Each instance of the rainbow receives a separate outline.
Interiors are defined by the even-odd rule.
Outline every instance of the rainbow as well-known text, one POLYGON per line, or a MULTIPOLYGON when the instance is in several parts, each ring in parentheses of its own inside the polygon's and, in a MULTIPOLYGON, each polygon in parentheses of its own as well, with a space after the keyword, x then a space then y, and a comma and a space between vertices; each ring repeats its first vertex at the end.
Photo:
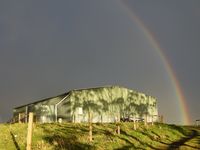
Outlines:
POLYGON ((178 99, 178 105, 181 116, 182 125, 183 124, 187 125, 191 123, 191 121, 189 115, 189 109, 185 106, 187 106, 186 100, 181 88, 175 72, 172 67, 163 50, 153 34, 145 25, 137 15, 136 17, 136 14, 122 1, 118 1, 120 6, 128 15, 132 21, 136 22, 139 27, 142 31, 146 37, 152 45, 162 61, 165 68, 168 74, 171 81, 172 86, 174 89, 176 96, 177 101, 178 99))

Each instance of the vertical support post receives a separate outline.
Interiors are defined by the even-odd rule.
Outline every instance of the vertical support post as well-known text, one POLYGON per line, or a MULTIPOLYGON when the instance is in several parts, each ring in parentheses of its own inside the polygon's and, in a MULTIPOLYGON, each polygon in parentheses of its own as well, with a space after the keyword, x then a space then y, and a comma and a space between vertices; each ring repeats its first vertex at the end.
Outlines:
POLYGON ((21 116, 22 116, 20 112, 18 115, 18 123, 21 123, 21 116))
POLYGON ((160 122, 163 123, 164 123, 163 115, 161 115, 160 118, 160 122))
POLYGON ((69 95, 70 94, 67 95, 61 100, 56 104, 55 105, 55 121, 58 122, 58 111, 57 113, 58 109, 58 105, 64 101, 69 95))
POLYGON ((73 123, 76 123, 76 114, 74 112, 73 119, 73 123))
POLYGON ((145 126, 147 126, 147 114, 145 114, 145 121, 144 119, 145 123, 145 126))
POLYGON ((57 105, 55 105, 55 120, 57 123, 57 105))
POLYGON ((101 113, 101 123, 103 123, 103 115, 101 113))
POLYGON ((31 111, 29 114, 28 128, 27 139, 27 145, 26 150, 31 150, 32 138, 33 123, 33 114, 31 111))
POLYGON ((29 122, 28 121, 28 106, 26 106, 25 119, 25 123, 29 122))
POLYGON ((200 124, 200 119, 198 120, 196 120, 196 126, 199 126, 200 124))
POLYGON ((154 124, 154 116, 152 114, 152 121, 151 122, 153 126, 154 124))

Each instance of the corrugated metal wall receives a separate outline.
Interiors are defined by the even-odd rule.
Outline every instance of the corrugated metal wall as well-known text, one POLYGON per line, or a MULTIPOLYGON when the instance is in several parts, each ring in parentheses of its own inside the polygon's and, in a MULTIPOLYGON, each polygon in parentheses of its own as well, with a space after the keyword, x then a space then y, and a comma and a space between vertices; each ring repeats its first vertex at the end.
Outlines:
POLYGON ((59 107, 59 116, 63 119, 67 121, 76 122, 88 122, 88 113, 91 112, 93 116, 93 122, 113 122, 117 120, 120 116, 122 118, 127 117, 144 118, 146 114, 149 122, 152 118, 152 116, 158 115, 156 99, 150 96, 131 90, 121 87, 115 86, 110 87, 106 87, 96 88, 90 89, 76 90, 71 91, 69 96, 59 107))
POLYGON ((77 90, 73 90, 68 93, 52 98, 50 98, 40 102, 31 104, 18 108, 14 109, 14 116, 17 116, 19 113, 34 112, 35 116, 35 121, 40 122, 52 122, 58 120, 66 121, 71 122, 87 122, 89 113, 91 113, 93 122, 114 122, 122 118, 130 117, 141 118, 145 118, 145 115, 147 115, 148 122, 149 121, 158 114, 156 99, 150 96, 145 95, 144 93, 140 93, 129 89, 117 86, 113 86, 109 87, 104 87, 87 89, 77 90), (28 105, 28 111, 25 109, 28 105), (64 101, 63 98, 67 98, 64 101), (68 97, 64 96, 68 95, 68 97))

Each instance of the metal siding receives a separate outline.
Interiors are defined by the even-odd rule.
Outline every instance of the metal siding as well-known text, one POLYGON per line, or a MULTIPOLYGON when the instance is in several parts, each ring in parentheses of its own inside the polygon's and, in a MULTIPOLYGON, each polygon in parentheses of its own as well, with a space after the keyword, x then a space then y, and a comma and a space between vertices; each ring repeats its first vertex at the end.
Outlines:
POLYGON ((120 115, 122 117, 133 116, 137 118, 144 118, 144 116, 147 112, 148 117, 158 115, 158 112, 156 103, 156 99, 150 96, 148 96, 143 93, 137 92, 123 87, 115 86, 111 86, 109 87, 104 87, 88 89, 76 90, 71 91, 65 95, 64 94, 60 96, 47 99, 47 100, 32 104, 26 105, 26 106, 14 109, 14 116, 18 116, 18 113, 25 112, 25 107, 28 106, 28 111, 31 111, 35 113, 36 119, 39 122, 51 122, 55 121, 55 105, 59 102, 68 94, 70 95, 62 102, 58 106, 58 119, 62 118, 63 121, 74 122, 88 122, 88 111, 92 112, 93 116, 93 122, 112 122, 116 121, 116 117, 120 115), (78 107, 83 107, 83 114, 79 114, 77 110, 78 107))

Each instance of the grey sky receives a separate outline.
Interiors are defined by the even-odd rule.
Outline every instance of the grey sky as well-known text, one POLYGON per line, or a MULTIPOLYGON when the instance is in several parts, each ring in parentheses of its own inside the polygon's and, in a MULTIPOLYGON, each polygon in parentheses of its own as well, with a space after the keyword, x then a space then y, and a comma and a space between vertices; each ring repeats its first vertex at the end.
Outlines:
POLYGON ((148 28, 152 31, 167 55, 176 73, 187 100, 188 107, 189 107, 192 119, 193 120, 200 117, 199 107, 200 106, 199 99, 199 88, 200 82, 198 77, 200 76, 200 71, 199 67, 200 62, 199 58, 200 52, 199 50, 200 46, 200 28, 199 30, 200 22, 200 1, 196 0, 192 0, 190 1, 186 0, 178 1, 168 1, 164 2, 151 0, 153 1, 144 1, 135 1, 133 2, 129 1, 128 5, 139 16, 148 28))
MULTIPOLYGON (((75 88, 83 88, 108 85, 120 85, 152 95, 158 98, 159 112, 164 115, 167 121, 173 123, 181 123, 179 111, 177 109, 177 103, 176 96, 169 81, 169 77, 163 65, 162 61, 147 38, 135 22, 131 20, 129 16, 116 0, 88 1, 38 1, 10 1, 6 0, 0 2, 0 67, 1 71, 0 82, 0 117, 1 121, 5 121, 12 116, 12 108, 16 106, 59 94, 75 88)), ((169 1, 165 2, 153 1, 125 1, 126 5, 137 14, 149 29, 154 33, 156 38, 164 49, 175 71, 186 96, 189 109, 193 120, 198 118, 200 113, 198 108, 199 104, 198 100, 199 94, 199 76, 200 70, 198 66, 199 62, 198 57, 200 52, 197 50, 200 46, 199 37, 200 11, 199 13, 200 2, 195 0, 187 1, 169 1)))

